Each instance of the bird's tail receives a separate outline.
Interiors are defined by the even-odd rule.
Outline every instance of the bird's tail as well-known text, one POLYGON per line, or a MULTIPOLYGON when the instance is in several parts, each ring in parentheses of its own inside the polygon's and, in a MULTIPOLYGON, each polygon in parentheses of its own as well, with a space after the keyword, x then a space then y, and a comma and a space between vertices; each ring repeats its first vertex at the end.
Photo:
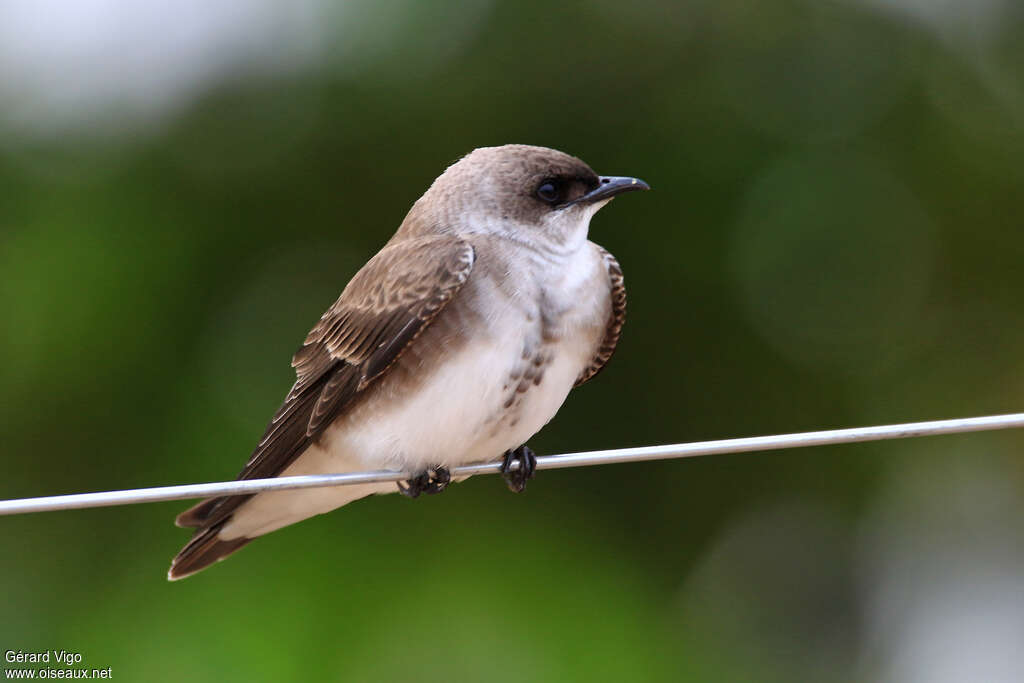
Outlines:
MULTIPOLYGON (((396 492, 397 488, 393 482, 378 483, 295 490, 269 491, 249 496, 225 497, 207 499, 179 514, 175 521, 178 526, 196 528, 194 535, 173 560, 168 575, 168 580, 177 580, 193 574, 226 557, 257 537, 307 518, 333 510, 355 500, 374 494, 396 492)), ((288 470, 282 475, 318 473, 328 471, 355 471, 366 468, 358 464, 330 467, 317 465, 311 458, 301 470, 297 467, 288 470)))
MULTIPOLYGON (((168 580, 175 581, 191 575, 225 558, 254 539, 243 536, 228 540, 224 540, 218 537, 226 519, 212 526, 198 529, 192 538, 175 557, 168 572, 168 580)), ((178 518, 178 526, 187 526, 180 521, 195 510, 210 502, 206 501, 182 513, 178 518)))
POLYGON ((210 517, 218 506, 226 499, 223 497, 216 497, 207 499, 189 508, 178 515, 175 520, 175 525, 184 528, 196 528, 201 527, 207 524, 210 517))

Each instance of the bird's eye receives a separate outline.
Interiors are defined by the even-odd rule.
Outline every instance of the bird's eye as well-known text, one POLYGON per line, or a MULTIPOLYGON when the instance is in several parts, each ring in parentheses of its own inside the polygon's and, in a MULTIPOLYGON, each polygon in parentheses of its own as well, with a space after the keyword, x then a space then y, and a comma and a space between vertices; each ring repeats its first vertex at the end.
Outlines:
POLYGON ((537 197, 543 201, 550 204, 556 204, 560 200, 561 194, 560 189, 555 181, 548 180, 545 181, 537 188, 536 193, 537 197))

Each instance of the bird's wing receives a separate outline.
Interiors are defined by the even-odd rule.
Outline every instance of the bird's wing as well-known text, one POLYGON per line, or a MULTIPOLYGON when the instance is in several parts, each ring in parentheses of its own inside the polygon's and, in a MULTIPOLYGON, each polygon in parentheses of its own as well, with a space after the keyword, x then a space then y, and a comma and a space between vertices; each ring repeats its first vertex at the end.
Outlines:
MULTIPOLYGON (((238 478, 247 479, 277 476, 295 460, 364 390, 385 373, 466 282, 474 262, 474 250, 468 243, 452 236, 436 235, 402 241, 385 247, 360 270, 307 337, 291 361, 298 378, 238 478)), ((232 496, 209 499, 180 514, 177 525, 209 528, 228 518, 249 496, 232 496)))
POLYGON ((596 354, 591 362, 578 377, 574 386, 578 386, 588 381, 602 370, 613 354, 618 343, 625 320, 626 308, 626 293, 623 274, 619 263, 609 252, 599 245, 595 245, 603 258, 606 266, 610 282, 611 310, 607 321, 605 334, 596 354))

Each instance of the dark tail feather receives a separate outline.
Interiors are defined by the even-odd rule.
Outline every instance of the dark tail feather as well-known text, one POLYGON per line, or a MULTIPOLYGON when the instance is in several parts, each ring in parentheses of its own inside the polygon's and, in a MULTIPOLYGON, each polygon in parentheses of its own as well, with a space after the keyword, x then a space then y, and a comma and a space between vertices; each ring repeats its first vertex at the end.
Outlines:
MULTIPOLYGON (((172 561, 168 574, 168 580, 174 581, 189 576, 202 570, 214 563, 223 559, 248 543, 253 539, 244 537, 228 540, 223 540, 218 537, 223 521, 211 527, 199 530, 172 561)), ((207 501, 196 506, 201 508, 207 501)), ((180 516, 186 515, 191 511, 187 511, 180 516)))
POLYGON ((224 498, 218 497, 204 500, 179 514, 174 521, 177 527, 199 527, 205 524, 213 511, 224 498))

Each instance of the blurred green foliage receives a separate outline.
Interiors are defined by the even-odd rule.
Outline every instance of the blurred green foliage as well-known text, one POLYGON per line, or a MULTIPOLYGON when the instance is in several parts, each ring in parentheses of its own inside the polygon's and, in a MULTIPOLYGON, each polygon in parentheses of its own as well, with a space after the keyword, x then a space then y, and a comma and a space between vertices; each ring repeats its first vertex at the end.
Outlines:
MULTIPOLYGON (((983 36, 877 5, 835 2, 601 2, 389 5, 366 13, 311 69, 226 79, 158 125, 38 137, 0 128, 0 388, 3 498, 228 479, 238 470, 293 379, 287 360, 316 319, 444 166, 475 147, 521 141, 578 154, 601 173, 642 176, 657 191, 618 200, 594 220, 590 236, 617 255, 626 273, 631 309, 617 356, 600 379, 574 392, 556 420, 530 444, 541 454, 1021 410, 1024 270, 1024 13, 1010 5, 983 36)), ((912 549, 922 583, 942 567, 951 583, 1024 571, 1019 554, 984 550, 1020 536, 1024 498, 1019 434, 1007 433, 544 472, 517 498, 495 477, 480 477, 427 500, 377 497, 271 535, 194 579, 168 585, 163 573, 187 535, 170 524, 179 503, 12 517, 2 520, 3 649, 80 651, 87 666, 111 667, 116 680, 626 680, 847 681, 884 679, 905 670, 881 639, 878 590, 893 575, 886 548, 912 549), (877 540, 901 532, 896 546, 877 540)))

